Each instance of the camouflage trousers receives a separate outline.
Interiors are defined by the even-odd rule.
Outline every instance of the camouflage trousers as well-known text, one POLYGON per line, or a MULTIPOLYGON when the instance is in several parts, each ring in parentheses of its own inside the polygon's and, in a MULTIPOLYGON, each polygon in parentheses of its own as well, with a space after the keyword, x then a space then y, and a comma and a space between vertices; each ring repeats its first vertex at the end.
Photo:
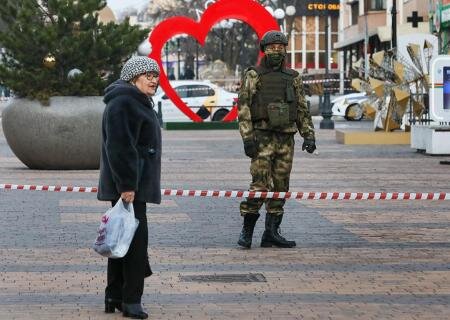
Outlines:
MULTIPOLYGON (((285 192, 289 190, 289 184, 294 152, 294 133, 283 133, 261 130, 256 130, 256 136, 258 155, 251 160, 250 172, 252 176, 252 181, 250 185, 249 191, 272 191, 285 192)), ((240 203, 240 212, 243 217, 246 213, 256 214, 265 202, 266 212, 270 214, 280 215, 284 213, 284 207, 285 199, 252 199, 248 198, 240 203)))

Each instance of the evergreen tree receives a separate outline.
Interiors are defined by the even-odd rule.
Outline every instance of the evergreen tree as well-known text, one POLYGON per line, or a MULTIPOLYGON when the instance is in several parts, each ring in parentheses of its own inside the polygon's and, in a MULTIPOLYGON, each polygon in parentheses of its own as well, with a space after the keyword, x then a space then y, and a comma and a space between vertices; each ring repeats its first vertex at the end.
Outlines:
POLYGON ((98 12, 106 6, 106 1, 98 0, 7 0, 0 7, 0 19, 4 27, 0 31, 0 47, 4 48, 1 55, 0 70, 0 83, 4 83, 18 96, 31 98, 46 102, 50 96, 83 96, 102 95, 105 87, 119 77, 121 67, 124 61, 128 59, 148 34, 148 30, 139 30, 138 27, 130 26, 128 20, 118 24, 111 23, 105 24, 98 21, 98 12), (69 70, 78 69, 82 72, 69 77, 69 70))

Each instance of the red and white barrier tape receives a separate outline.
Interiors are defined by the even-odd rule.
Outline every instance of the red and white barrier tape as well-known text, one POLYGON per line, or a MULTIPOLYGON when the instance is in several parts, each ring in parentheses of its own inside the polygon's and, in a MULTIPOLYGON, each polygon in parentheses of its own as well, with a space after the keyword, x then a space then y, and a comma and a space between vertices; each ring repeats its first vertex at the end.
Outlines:
POLYGON ((51 186, 31 185, 27 185, 5 184, 0 184, 0 189, 17 190, 43 191, 62 192, 70 192, 93 193, 97 193, 98 189, 95 187, 83 187, 61 186, 51 186))
MULTIPOLYGON (((338 82, 342 81, 339 79, 312 79, 310 80, 303 80, 303 83, 306 84, 317 83, 334 82, 338 82)), ((344 83, 345 82, 351 81, 348 79, 344 79, 344 83)))
MULTIPOLYGON (((450 200, 450 193, 425 193, 395 192, 391 193, 387 192, 371 192, 367 193, 359 192, 264 192, 242 191, 230 191, 198 190, 185 190, 161 189, 161 196, 197 197, 238 198, 285 199, 312 200, 442 200, 450 200)), ((0 184, 0 189, 17 190, 49 191, 56 192, 70 192, 97 193, 97 187, 86 187, 54 186, 24 185, 4 184, 0 184)))

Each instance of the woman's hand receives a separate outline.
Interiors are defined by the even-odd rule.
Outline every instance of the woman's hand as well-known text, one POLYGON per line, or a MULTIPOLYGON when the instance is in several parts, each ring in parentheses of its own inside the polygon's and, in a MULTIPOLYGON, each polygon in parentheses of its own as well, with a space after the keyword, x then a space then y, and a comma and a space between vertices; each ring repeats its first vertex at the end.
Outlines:
POLYGON ((124 202, 131 203, 134 201, 135 193, 134 191, 126 191, 121 193, 121 198, 124 202))

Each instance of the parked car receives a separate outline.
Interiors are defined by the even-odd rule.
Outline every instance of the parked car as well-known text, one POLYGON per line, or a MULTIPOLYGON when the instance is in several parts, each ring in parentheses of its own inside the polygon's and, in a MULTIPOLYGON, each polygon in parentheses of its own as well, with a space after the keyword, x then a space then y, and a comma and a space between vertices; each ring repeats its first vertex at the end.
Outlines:
MULTIPOLYGON (((172 86, 179 96, 193 112, 197 113, 200 117, 206 121, 219 121, 223 119, 237 101, 238 94, 230 92, 208 81, 182 80, 170 81, 172 86)), ((161 101, 161 106, 162 118, 164 122, 172 122, 191 121, 181 110, 180 111, 166 95, 160 87, 153 98, 156 108, 161 101)))
POLYGON ((331 101, 332 105, 332 111, 334 116, 343 116, 346 120, 353 121, 359 121, 364 117, 363 103, 368 100, 366 93, 361 93, 353 93, 345 95, 338 97, 331 101))

